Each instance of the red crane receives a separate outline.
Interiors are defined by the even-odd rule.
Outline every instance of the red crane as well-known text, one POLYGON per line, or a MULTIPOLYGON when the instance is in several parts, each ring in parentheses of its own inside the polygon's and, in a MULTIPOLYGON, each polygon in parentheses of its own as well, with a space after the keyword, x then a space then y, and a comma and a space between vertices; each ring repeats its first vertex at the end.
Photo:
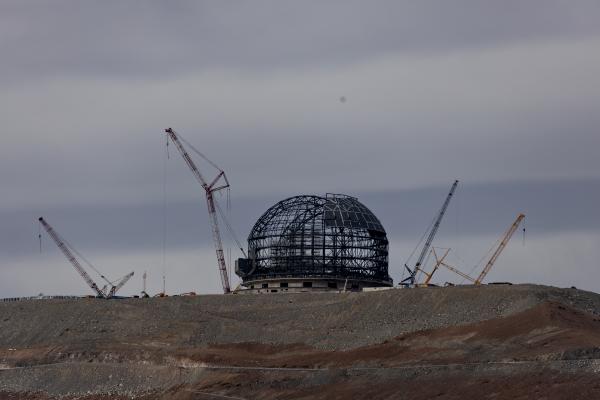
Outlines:
POLYGON ((40 216, 39 221, 46 231, 73 266, 77 271, 83 278, 89 287, 96 293, 97 297, 102 298, 106 298, 106 295, 104 291, 100 289, 81 265, 75 256, 68 247, 65 242, 51 226, 40 216))
POLYGON ((112 285, 112 286, 108 294, 107 293, 107 298, 109 298, 114 297, 117 291, 125 285, 134 274, 134 272, 130 272, 130 273, 121 278, 117 284, 118 285, 112 285))
POLYGON ((225 294, 230 292, 230 286, 218 222, 217 213, 217 206, 215 202, 213 194, 230 186, 224 171, 220 169, 217 165, 203 156, 218 172, 215 178, 209 184, 204 178, 187 152, 182 144, 178 135, 170 127, 164 130, 167 135, 175 145, 196 179, 205 191, 209 217, 211 223, 213 240, 214 242, 223 291, 225 294))
POLYGON ((86 261, 107 283, 101 290, 96 283, 92 279, 72 252, 78 253, 81 258, 84 258, 70 245, 40 216, 39 221, 46 231, 66 257, 76 270, 83 278, 87 284, 96 294, 98 298, 104 298, 108 299, 114 297, 116 293, 134 274, 134 272, 129 273, 119 280, 119 282, 115 285, 111 282, 94 267, 86 261), (107 293, 108 287, 110 285, 110 289, 107 293))

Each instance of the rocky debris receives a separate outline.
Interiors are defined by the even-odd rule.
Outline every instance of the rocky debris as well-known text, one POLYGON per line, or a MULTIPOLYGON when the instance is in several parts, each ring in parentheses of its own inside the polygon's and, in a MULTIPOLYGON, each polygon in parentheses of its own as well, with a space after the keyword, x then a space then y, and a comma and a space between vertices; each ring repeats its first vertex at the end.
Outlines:
MULTIPOLYGON (((416 379, 429 389, 431 381, 457 381, 456 385, 469 392, 467 383, 485 379, 490 388, 500 389, 509 379, 533 379, 542 394, 545 389, 540 383, 556 380, 584 382, 600 370, 598 358, 600 343, 600 295, 583 291, 531 285, 401 289, 361 293, 286 294, 243 296, 238 295, 115 300, 46 300, 0 303, 0 388, 0 400, 18 394, 26 398, 43 399, 42 395, 89 399, 131 397, 192 399, 215 394, 245 398, 340 398, 332 388, 353 387, 360 381, 364 387, 381 387, 380 397, 370 390, 360 392, 363 398, 387 398, 393 393, 406 393, 416 379)), ((457 398, 455 392, 434 385, 442 398, 457 398)), ((587 389, 600 396, 600 385, 587 389)), ((413 395, 399 398, 421 398, 413 391, 413 395)))
POLYGON ((600 295, 583 291, 531 285, 491 286, 464 286, 438 288, 399 289, 375 292, 355 293, 280 294, 248 296, 234 295, 215 295, 145 299, 105 300, 97 299, 28 301, 12 303, 0 303, 0 349, 13 348, 18 349, 42 346, 80 343, 90 347, 103 342, 133 344, 141 342, 152 343, 157 347, 180 346, 203 346, 219 343, 255 342, 273 344, 303 343, 323 349, 345 349, 378 343, 404 333, 475 322, 517 313, 547 300, 556 301, 593 313, 600 313, 600 295))

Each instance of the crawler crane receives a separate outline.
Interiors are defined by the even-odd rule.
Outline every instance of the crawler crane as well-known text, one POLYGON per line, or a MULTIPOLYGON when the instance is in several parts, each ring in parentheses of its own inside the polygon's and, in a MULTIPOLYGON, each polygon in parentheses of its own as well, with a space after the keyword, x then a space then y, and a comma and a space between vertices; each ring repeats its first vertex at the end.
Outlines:
POLYGON ((422 264, 426 256, 436 234, 457 186, 459 182, 457 179, 453 184, 441 208, 429 233, 426 241, 423 247, 415 265, 412 269, 406 264, 404 265, 409 274, 410 275, 399 284, 409 287, 415 285, 415 278, 419 270, 422 270, 422 264))
POLYGON ((526 216, 523 214, 519 214, 516 219, 503 236, 498 246, 485 266, 477 278, 474 278, 447 264, 444 260, 449 251, 447 251, 441 259, 437 257, 437 255, 434 251, 434 255, 436 259, 436 268, 428 275, 428 279, 431 279, 431 277, 439 265, 442 265, 453 272, 476 285, 480 285, 487 275, 508 243, 522 221, 526 216))
POLYGON ((107 283, 101 290, 89 275, 75 256, 76 250, 70 245, 45 221, 43 217, 39 217, 39 222, 75 269, 82 277, 86 283, 95 293, 96 297, 108 299, 114 297, 116 293, 134 274, 134 271, 128 274, 119 280, 119 282, 115 285, 93 267, 103 280, 104 279, 107 283))
POLYGON ((217 214, 219 212, 228 230, 235 240, 243 253, 245 253, 239 241, 236 237, 231 226, 224 216, 214 198, 214 193, 227 188, 230 186, 224 171, 219 168, 218 166, 192 147, 189 143, 185 143, 215 168, 218 172, 215 178, 209 184, 205 179, 186 150, 182 143, 183 140, 171 127, 164 130, 168 137, 174 144, 182 157, 192 172, 195 178, 205 191, 208 212, 212 230, 213 241, 215 246, 218 265, 223 291, 225 294, 231 291, 223 249, 217 214))

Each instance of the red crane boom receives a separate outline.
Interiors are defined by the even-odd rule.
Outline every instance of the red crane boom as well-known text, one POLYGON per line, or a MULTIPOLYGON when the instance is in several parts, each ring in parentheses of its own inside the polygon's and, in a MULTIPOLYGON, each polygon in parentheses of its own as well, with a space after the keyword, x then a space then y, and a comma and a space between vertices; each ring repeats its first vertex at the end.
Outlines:
POLYGON ((89 287, 96 293, 98 298, 106 298, 106 295, 97 285, 91 278, 65 243, 64 241, 52 227, 40 216, 39 221, 46 231, 73 266, 77 271, 83 278, 89 287))
POLYGON ((117 285, 111 287, 110 291, 107 296, 109 298, 114 297, 117 291, 121 289, 130 279, 134 274, 134 272, 130 272, 130 273, 124 276, 117 284, 117 285))
POLYGON ((225 260, 220 232, 219 228, 216 208, 213 193, 229 187, 229 183, 224 172, 213 163, 211 163, 219 172, 209 185, 206 181, 185 149, 182 144, 177 134, 170 128, 166 128, 165 132, 177 148, 182 157, 192 172, 197 181, 198 181, 205 191, 209 217, 211 223, 213 240, 216 249, 216 253, 223 291, 225 293, 230 293, 230 287, 225 260))

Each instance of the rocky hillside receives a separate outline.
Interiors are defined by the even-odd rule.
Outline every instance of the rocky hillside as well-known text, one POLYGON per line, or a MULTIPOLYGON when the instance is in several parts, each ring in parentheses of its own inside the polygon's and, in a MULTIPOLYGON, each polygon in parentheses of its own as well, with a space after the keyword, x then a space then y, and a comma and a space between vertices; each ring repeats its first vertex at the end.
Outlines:
POLYGON ((583 291, 531 285, 499 286, 491 285, 441 288, 398 289, 376 292, 332 294, 290 294, 207 296, 116 300, 52 300, 0 303, 0 398, 45 398, 55 396, 182 398, 203 398, 207 396, 228 396, 232 398, 453 398, 483 398, 482 386, 502 398, 515 398, 536 389, 543 396, 550 382, 559 382, 546 398, 553 398, 585 382, 589 397, 600 396, 600 384, 595 384, 595 374, 600 368, 600 317, 600 295, 583 291))

